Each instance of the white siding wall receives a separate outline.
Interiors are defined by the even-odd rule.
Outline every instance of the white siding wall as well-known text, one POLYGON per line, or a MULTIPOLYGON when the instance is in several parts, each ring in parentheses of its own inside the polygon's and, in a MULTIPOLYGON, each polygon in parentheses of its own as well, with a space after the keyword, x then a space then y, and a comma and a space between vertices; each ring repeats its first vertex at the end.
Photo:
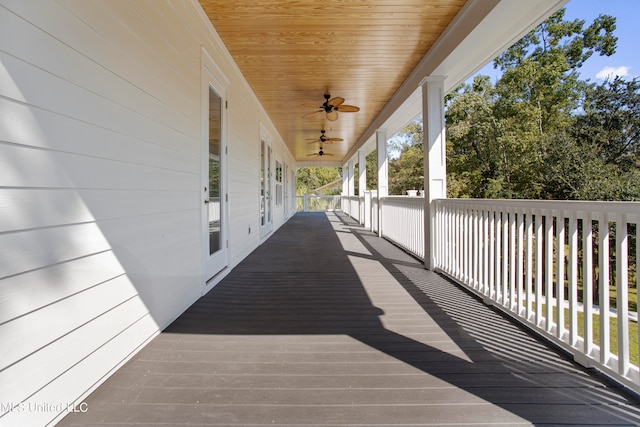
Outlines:
MULTIPOLYGON (((203 288, 201 218, 200 54, 203 45, 229 80, 229 259, 231 268, 259 244, 259 122, 269 127, 278 156, 294 168, 292 159, 271 123, 194 1, 1 0, 0 5, 0 405, 0 425, 44 425, 60 416, 57 410, 30 410, 31 405, 65 405, 77 402, 199 297, 203 288)), ((276 229, 287 218, 277 215, 276 229)))

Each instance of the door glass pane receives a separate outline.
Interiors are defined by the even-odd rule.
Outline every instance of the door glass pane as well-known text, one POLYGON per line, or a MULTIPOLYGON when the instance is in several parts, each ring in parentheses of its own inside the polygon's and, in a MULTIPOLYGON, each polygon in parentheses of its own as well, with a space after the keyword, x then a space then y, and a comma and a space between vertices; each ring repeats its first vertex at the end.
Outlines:
POLYGON ((211 87, 209 90, 209 198, 208 211, 209 233, 210 248, 208 253, 213 254, 221 249, 221 222, 222 218, 221 201, 222 188, 221 177, 221 122, 222 114, 221 103, 222 99, 211 87))
POLYGON ((265 224, 265 217, 266 195, 266 187, 265 174, 265 141, 261 139, 261 149, 260 172, 260 213, 261 225, 264 226, 265 224))
POLYGON ((271 183, 271 168, 270 170, 271 162, 271 148, 269 145, 267 152, 267 156, 266 163, 267 161, 266 170, 266 205, 267 219, 267 223, 272 223, 271 212, 271 199, 270 195, 271 183))

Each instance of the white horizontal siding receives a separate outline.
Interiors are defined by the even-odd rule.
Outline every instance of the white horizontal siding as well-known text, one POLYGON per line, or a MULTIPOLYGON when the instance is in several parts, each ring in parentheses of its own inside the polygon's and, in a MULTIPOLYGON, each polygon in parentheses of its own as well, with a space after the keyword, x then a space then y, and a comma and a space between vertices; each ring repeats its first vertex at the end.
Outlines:
POLYGON ((136 165, 123 161, 115 161, 78 154, 36 149, 8 144, 0 144, 0 166, 3 170, 2 175, 3 184, 7 187, 44 187, 96 189, 110 189, 181 190, 198 188, 198 175, 188 172, 168 170, 151 166, 136 165))
MULTIPOLYGON (((145 140, 124 134, 119 131, 109 130, 78 120, 29 105, 17 104, 8 100, 0 99, 0 118, 4 125, 0 129, 0 140, 27 146, 107 159, 126 161, 130 163, 193 173, 197 172, 198 160, 193 154, 186 153, 182 144, 176 144, 175 140, 166 138, 145 140), (126 152, 126 158, 122 156, 126 152), (152 152, 153 156, 148 155, 152 152)), ((190 145, 185 143, 185 148, 190 145)))
POLYGON ((42 188, 0 188, 0 209, 3 217, 0 223, 0 233, 4 232, 89 222, 103 220, 183 211, 187 207, 194 204, 197 196, 193 193, 174 190, 140 190, 104 189, 78 189, 62 188, 54 190, 42 188))
MULTIPOLYGON (((258 101, 195 1, 119 0, 60 0, 56 2, 4 0, 0 6, 0 341, 0 403, 72 403, 79 400, 194 301, 202 293, 201 176, 200 55, 203 46, 229 80, 228 97, 229 268, 234 266, 259 244, 259 129, 262 122, 274 137, 273 153, 293 167, 290 155, 258 101)), ((43 425, 65 414, 14 411, 0 414, 0 425, 43 425)), ((276 227, 286 219, 280 213, 276 227)))
POLYGON ((54 303, 91 287, 118 277, 125 272, 112 251, 106 251, 35 270, 0 280, 0 325, 13 319, 54 303), (56 279, 57 286, 51 286, 52 278, 56 279))
MULTIPOLYGON (((139 299, 132 299, 116 307, 111 311, 56 341, 40 351, 40 356, 48 362, 31 358, 25 359, 16 365, 14 370, 0 372, 1 384, 7 384, 12 401, 25 401, 25 407, 45 403, 56 404, 69 402, 69 395, 60 391, 69 390, 89 390, 130 356, 153 336, 153 331, 157 326, 151 317, 146 315, 136 318, 144 308, 139 299), (114 364, 114 359, 122 362, 114 364)), ((12 411, 0 419, 0 425, 15 426, 33 426, 44 425, 57 418, 59 414, 47 411, 12 411)))
MULTIPOLYGON (((2 15, 3 31, 7 31, 7 41, 3 40, 3 50, 8 54, 36 67, 33 71, 25 67, 18 68, 25 72, 17 83, 26 98, 51 94, 57 97, 59 92, 56 85, 53 90, 41 91, 39 86, 26 87, 20 84, 22 80, 29 80, 37 76, 49 80, 55 77, 65 81, 65 97, 93 97, 91 104, 66 102, 67 107, 86 107, 87 112, 104 111, 96 96, 102 98, 104 102, 120 104, 122 111, 121 116, 128 117, 131 113, 152 118, 182 133, 194 136, 193 130, 196 126, 198 109, 192 106, 185 93, 198 93, 197 79, 198 71, 185 68, 181 72, 191 71, 191 77, 182 77, 179 71, 158 78, 158 73, 173 68, 167 57, 150 57, 151 53, 159 50, 140 42, 138 33, 145 30, 144 22, 133 33, 96 7, 94 2, 73 2, 73 11, 78 17, 54 4, 37 4, 38 12, 28 2, 10 2, 12 10, 24 10, 33 19, 37 13, 35 21, 28 23, 5 10, 2 15), (37 50, 25 50, 25 39, 30 45, 39 46, 37 50), (191 109, 192 117, 184 115, 191 109), (49 11, 56 19, 52 21, 49 11), (79 32, 83 37, 76 37, 79 32)), ((9 63, 6 67, 11 70, 19 64, 9 63)), ((8 59, 4 58, 3 63, 7 64, 8 59)))
MULTIPOLYGON (((0 53, 0 91, 6 97, 18 102, 42 109, 55 112, 60 115, 70 117, 97 127, 111 130, 141 140, 173 142, 176 147, 183 146, 188 149, 197 148, 196 141, 189 140, 189 137, 169 126, 163 121, 162 112, 155 112, 160 118, 149 118, 150 111, 156 106, 152 103, 145 103, 124 107, 120 103, 127 101, 118 99, 115 101, 103 98, 88 90, 80 87, 29 64, 4 53, 0 53), (40 83, 34 86, 34 80, 40 83)), ((18 135, 28 131, 19 127, 8 131, 18 135)), ((97 68, 94 85, 99 85, 101 76, 97 68)), ((126 86, 119 91, 114 91, 114 96, 127 91, 126 86)), ((41 133, 40 128, 34 131, 41 133)), ((29 135, 33 137, 33 129, 29 135)))
POLYGON ((55 304, 46 306, 4 324, 0 326, 0 340, 3 344, 3 351, 0 355, 0 366, 9 366, 34 353, 45 346, 107 312, 123 302, 137 295, 136 291, 126 276, 120 276, 59 301, 55 304), (65 316, 61 313, 74 314, 65 316))
POLYGON ((106 251, 112 249, 96 223, 88 223, 61 227, 28 230, 16 233, 8 233, 3 235, 0 244, 0 277, 6 277, 64 262, 81 257, 106 251))

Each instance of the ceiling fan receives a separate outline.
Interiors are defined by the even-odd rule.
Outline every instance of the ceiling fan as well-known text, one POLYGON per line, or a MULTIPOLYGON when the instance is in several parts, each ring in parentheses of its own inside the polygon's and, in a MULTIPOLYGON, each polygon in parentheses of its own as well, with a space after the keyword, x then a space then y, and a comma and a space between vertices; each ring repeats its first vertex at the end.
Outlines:
POLYGON ((328 137, 325 135, 325 131, 323 128, 321 131, 321 136, 318 138, 312 139, 308 139, 309 143, 313 143, 318 142, 321 144, 332 144, 330 143, 345 141, 341 138, 338 138, 328 137))
POLYGON ((327 120, 334 121, 338 119, 338 112, 357 112, 360 110, 359 107, 348 105, 343 104, 345 100, 344 98, 338 97, 331 98, 331 94, 324 94, 325 102, 319 106, 311 105, 317 108, 317 110, 302 116, 304 118, 315 114, 321 112, 325 112, 327 120))
POLYGON ((318 153, 315 153, 309 154, 306 156, 320 156, 318 157, 327 156, 333 156, 333 154, 324 152, 322 147, 321 146, 318 153))

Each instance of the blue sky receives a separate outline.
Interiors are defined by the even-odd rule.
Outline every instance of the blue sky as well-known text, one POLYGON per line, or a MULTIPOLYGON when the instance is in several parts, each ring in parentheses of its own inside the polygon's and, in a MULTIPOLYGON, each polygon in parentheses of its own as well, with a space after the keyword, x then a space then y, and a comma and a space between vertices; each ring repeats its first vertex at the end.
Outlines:
MULTIPOLYGON (((565 20, 581 19, 585 21, 585 27, 592 23, 595 18, 602 14, 610 15, 616 17, 616 29, 614 33, 618 38, 616 53, 609 57, 604 57, 594 54, 583 66, 580 71, 581 79, 596 82, 601 82, 603 77, 612 73, 617 74, 629 79, 640 76, 640 1, 636 0, 570 0, 566 7, 565 20)), ((491 62, 478 72, 482 74, 490 75, 494 81, 497 74, 491 62)))

